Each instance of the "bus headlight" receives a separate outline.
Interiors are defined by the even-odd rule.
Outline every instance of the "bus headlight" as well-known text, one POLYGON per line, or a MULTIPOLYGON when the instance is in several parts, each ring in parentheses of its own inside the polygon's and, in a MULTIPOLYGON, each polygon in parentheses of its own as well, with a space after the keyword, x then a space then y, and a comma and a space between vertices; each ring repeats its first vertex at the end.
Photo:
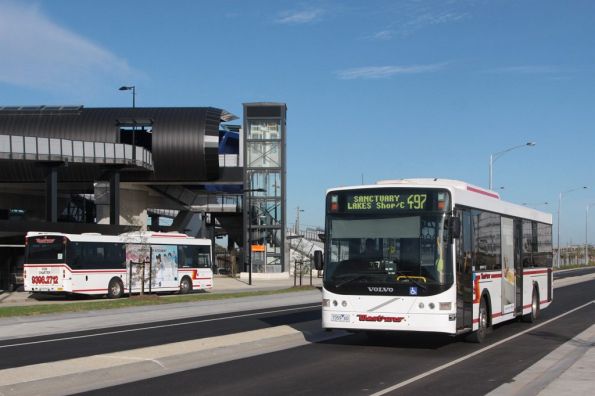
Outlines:
POLYGON ((428 306, 429 306, 430 309, 434 309, 435 308, 435 304, 432 302, 430 302, 428 306))
POLYGON ((322 299, 322 306, 325 307, 330 307, 330 299, 322 299))
POLYGON ((335 300, 333 300, 332 303, 335 308, 338 304, 339 303, 335 300))
POLYGON ((344 307, 347 307, 347 303, 344 299, 341 304, 343 308, 344 307))
POLYGON ((452 303, 450 302, 440 302, 439 305, 439 310, 446 310, 448 311, 452 309, 452 303))

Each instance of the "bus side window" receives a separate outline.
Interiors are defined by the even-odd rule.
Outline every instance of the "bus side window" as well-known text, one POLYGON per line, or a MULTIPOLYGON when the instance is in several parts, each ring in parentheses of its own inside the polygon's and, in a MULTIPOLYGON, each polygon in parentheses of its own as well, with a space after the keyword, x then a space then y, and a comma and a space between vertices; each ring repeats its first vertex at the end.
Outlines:
POLYGON ((82 251, 80 243, 76 242, 70 242, 67 246, 66 259, 68 266, 72 269, 81 269, 82 265, 81 261, 82 251))

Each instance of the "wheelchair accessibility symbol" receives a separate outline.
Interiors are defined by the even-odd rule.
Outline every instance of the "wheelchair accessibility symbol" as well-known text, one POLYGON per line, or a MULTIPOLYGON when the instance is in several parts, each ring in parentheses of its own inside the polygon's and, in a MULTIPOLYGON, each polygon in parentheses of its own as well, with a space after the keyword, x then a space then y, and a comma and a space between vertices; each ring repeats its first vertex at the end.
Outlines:
POLYGON ((417 287, 410 287, 409 290, 409 295, 414 296, 416 296, 418 293, 417 287))

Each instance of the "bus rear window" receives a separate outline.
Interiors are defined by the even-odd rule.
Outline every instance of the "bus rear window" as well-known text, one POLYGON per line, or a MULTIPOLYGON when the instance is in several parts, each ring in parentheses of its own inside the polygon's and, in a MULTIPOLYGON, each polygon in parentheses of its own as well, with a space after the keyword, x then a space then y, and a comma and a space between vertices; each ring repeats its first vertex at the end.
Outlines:
POLYGON ((26 256, 25 263, 30 264, 47 264, 62 263, 65 259, 64 255, 65 249, 64 237, 58 236, 41 236, 37 237, 32 237, 28 238, 26 249, 26 256))

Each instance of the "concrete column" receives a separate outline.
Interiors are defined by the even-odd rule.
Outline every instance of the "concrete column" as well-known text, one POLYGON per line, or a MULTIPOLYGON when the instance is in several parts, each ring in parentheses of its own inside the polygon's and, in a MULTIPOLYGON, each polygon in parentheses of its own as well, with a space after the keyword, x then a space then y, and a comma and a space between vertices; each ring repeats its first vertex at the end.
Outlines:
POLYGON ((119 225, 120 221, 120 172, 115 170, 111 175, 109 180, 110 196, 110 224, 115 225, 119 225))
POLYGON ((46 207, 45 213, 46 221, 54 223, 57 222, 58 193, 57 182, 58 166, 48 166, 47 173, 45 181, 46 185, 45 197, 46 207))

